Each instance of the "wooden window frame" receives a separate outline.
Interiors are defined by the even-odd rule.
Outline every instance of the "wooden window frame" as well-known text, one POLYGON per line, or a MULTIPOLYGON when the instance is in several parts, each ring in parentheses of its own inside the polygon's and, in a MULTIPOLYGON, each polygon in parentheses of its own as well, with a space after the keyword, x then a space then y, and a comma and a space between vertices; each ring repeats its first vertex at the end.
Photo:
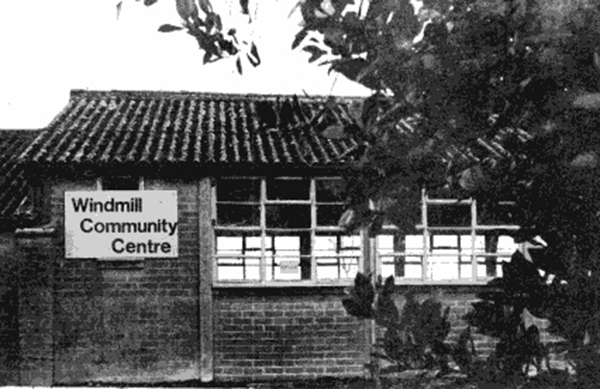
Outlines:
MULTIPOLYGON (((255 285, 260 286, 299 286, 330 285, 334 286, 341 285, 346 286, 352 283, 354 276, 350 278, 343 278, 319 279, 317 272, 319 256, 316 249, 316 239, 320 233, 338 233, 343 236, 343 232, 338 226, 317 226, 317 209, 319 205, 342 205, 344 202, 322 201, 317 201, 317 180, 339 180, 339 176, 324 176, 320 177, 310 176, 278 176, 274 177, 256 176, 230 176, 215 179, 212 188, 212 217, 216 240, 220 232, 255 232, 260 238, 259 279, 219 279, 219 266, 218 262, 220 258, 234 257, 238 258, 243 256, 238 254, 232 255, 227 254, 223 255, 217 253, 217 244, 214 245, 213 256, 213 284, 217 286, 255 285), (306 279, 292 280, 282 280, 268 279, 267 272, 269 265, 266 260, 272 257, 284 258, 276 255, 270 256, 266 244, 268 239, 271 235, 267 234, 272 231, 279 232, 296 231, 292 228, 268 228, 266 219, 267 215, 266 209, 270 205, 310 205, 310 227, 305 230, 310 232, 310 277, 306 279), (231 227, 218 225, 217 208, 219 203, 228 203, 218 201, 217 196, 218 180, 235 180, 237 179, 254 179, 259 180, 260 196, 258 203, 260 210, 260 221, 258 226, 231 227), (267 182, 272 179, 283 180, 304 179, 309 180, 309 197, 305 200, 292 200, 268 199, 267 182)), ((336 245, 336 253, 330 258, 357 258, 357 271, 362 271, 364 259, 362 250, 357 250, 357 254, 348 254, 338 253, 336 245)), ((299 268, 300 276, 302 276, 302 268, 299 268)), ((342 271, 338 268, 338 275, 342 271)), ((295 254, 293 258, 299 258, 295 254)))
MULTIPOLYGON (((372 244, 375 248, 376 256, 376 267, 381 274, 384 256, 394 258, 421 256, 421 278, 404 278, 396 277, 396 284, 421 284, 432 285, 459 284, 463 285, 482 284, 489 282, 496 275, 486 273, 486 277, 478 277, 478 259, 484 257, 510 257, 513 252, 497 252, 491 253, 478 251, 476 245, 477 237, 482 236, 482 232, 505 231, 512 231, 519 230, 518 226, 509 224, 487 225, 478 223, 477 204, 476 199, 466 199, 465 200, 430 198, 424 189, 421 194, 421 223, 416 226, 415 236, 421 236, 423 242, 420 253, 407 250, 381 253, 378 246, 377 238, 373 238, 372 244), (432 204, 454 206, 463 204, 470 207, 470 226, 431 226, 428 219, 428 206, 432 204), (459 275, 462 262, 460 258, 464 256, 470 256, 471 276, 466 278, 435 280, 430 273, 433 265, 431 263, 433 258, 439 258, 445 256, 458 257, 459 275), (432 253, 432 237, 445 232, 449 235, 456 235, 460 242, 460 237, 465 235, 470 236, 470 249, 465 253, 458 252, 450 254, 432 253)), ((392 226, 388 226, 383 228, 386 235, 393 234, 397 229, 392 226)), ((517 247, 523 249, 522 244, 517 247)))

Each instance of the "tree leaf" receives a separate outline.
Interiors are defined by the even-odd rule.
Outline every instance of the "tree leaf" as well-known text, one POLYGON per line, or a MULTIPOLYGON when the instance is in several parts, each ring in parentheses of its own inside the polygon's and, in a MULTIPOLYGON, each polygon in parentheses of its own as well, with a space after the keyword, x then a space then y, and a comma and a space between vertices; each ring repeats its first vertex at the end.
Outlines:
POLYGON ((162 24, 158 29, 159 32, 163 32, 165 33, 183 30, 183 27, 179 26, 172 25, 168 24, 162 24))
POLYGON ((307 46, 302 49, 307 52, 311 53, 311 58, 310 56, 309 60, 310 63, 314 62, 319 59, 322 55, 326 53, 327 52, 323 50, 318 47, 311 45, 312 46, 307 46))
POLYGON ((328 139, 332 139, 336 140, 341 139, 347 139, 348 135, 345 130, 344 125, 340 124, 336 124, 328 126, 321 134, 326 138, 328 139))
POLYGON ((212 52, 210 50, 206 50, 204 55, 203 58, 203 64, 208 64, 206 63, 210 62, 212 56, 212 52))
POLYGON ((331 66, 329 72, 334 71, 338 72, 342 74, 352 81, 356 81, 359 74, 365 68, 369 65, 368 61, 362 58, 353 58, 351 59, 340 59, 333 62, 331 66))
POLYGON ((213 14, 213 10, 212 5, 210 2, 210 0, 198 0, 199 6, 200 4, 200 9, 207 15, 213 14))
POLYGON ((306 28, 302 28, 296 35, 292 43, 292 47, 291 45, 292 50, 296 48, 297 48, 307 35, 309 30, 306 28))
POLYGON ((241 75, 243 74, 242 69, 241 59, 238 55, 238 58, 236 60, 236 67, 239 74, 241 75))
POLYGON ((198 10, 196 4, 194 0, 176 0, 176 8, 179 15, 182 19, 187 21, 190 18, 198 17, 198 10))
POLYGON ((596 109, 600 108, 600 93, 585 93, 579 95, 575 98, 573 102, 573 106, 577 108, 592 109, 596 109))
POLYGON ((249 14, 249 10, 248 5, 249 1, 247 0, 240 0, 239 3, 242 10, 242 14, 247 15, 249 14))
POLYGON ((256 67, 256 66, 260 65, 261 61, 257 48, 254 42, 251 45, 250 53, 247 56, 251 64, 256 67))

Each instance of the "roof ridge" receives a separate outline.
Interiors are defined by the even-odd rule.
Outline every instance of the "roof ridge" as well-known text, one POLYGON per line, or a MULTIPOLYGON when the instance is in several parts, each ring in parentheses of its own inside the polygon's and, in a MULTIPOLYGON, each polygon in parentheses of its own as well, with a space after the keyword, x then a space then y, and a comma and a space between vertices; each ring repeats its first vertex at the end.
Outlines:
POLYGON ((274 100, 284 98, 292 98, 295 96, 302 101, 324 101, 332 97, 347 101, 365 100, 368 97, 360 96, 316 95, 282 94, 240 93, 209 92, 195 91, 138 90, 100 90, 72 89, 70 96, 71 100, 76 99, 95 97, 103 98, 110 97, 120 97, 150 99, 156 98, 169 99, 203 98, 207 99, 216 98, 230 100, 274 100))

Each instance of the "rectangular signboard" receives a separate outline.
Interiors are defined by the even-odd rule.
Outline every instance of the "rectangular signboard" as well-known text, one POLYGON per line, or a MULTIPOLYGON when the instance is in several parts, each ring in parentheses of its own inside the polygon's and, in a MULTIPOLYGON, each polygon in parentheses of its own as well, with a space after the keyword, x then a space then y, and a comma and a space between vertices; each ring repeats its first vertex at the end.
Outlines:
POLYGON ((66 191, 65 196, 65 246, 67 258, 105 258, 109 259, 159 257, 178 257, 178 222, 177 191, 66 191))

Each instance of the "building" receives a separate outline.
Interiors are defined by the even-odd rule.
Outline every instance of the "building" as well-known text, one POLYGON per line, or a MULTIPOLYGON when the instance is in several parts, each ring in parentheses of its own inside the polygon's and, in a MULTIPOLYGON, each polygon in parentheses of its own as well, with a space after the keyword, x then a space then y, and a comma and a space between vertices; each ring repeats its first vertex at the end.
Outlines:
MULTIPOLYGON (((327 113, 315 128, 291 129, 299 115, 313 115, 327 103, 326 98, 299 98, 288 96, 245 96, 192 93, 74 91, 66 108, 18 155, 19 169, 24 169, 32 193, 37 193, 32 212, 40 215, 37 225, 21 226, 14 235, 13 256, 20 259, 18 305, 19 357, 18 371, 5 384, 56 384, 161 382, 181 380, 225 381, 363 374, 369 352, 370 332, 367 324, 346 314, 340 301, 357 271, 376 268, 379 274, 397 276, 399 305, 403 302, 402 292, 410 287, 422 296, 437 290, 443 303, 452 307, 453 337, 464 324, 461 319, 479 289, 501 271, 500 262, 510 256, 516 247, 506 232, 516 227, 501 219, 491 218, 471 200, 462 201, 422 194, 422 222, 412 235, 399 235, 391 224, 377 237, 344 235, 336 225, 344 207, 338 161, 355 143, 351 140, 330 140, 319 135, 319 129, 343 117, 345 112, 327 113), (109 204, 106 190, 121 200, 109 204)), ((490 347, 489 340, 479 337, 479 347, 490 347)), ((346 106, 361 102, 356 99, 344 99, 346 106)))

